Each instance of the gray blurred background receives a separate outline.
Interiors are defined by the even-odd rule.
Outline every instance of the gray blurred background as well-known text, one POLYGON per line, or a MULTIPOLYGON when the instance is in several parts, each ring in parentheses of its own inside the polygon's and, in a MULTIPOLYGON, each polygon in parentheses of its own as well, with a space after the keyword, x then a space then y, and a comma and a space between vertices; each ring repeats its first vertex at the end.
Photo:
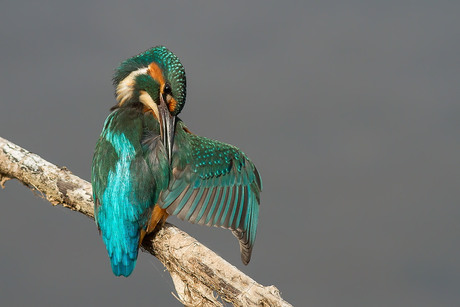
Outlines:
MULTIPOLYGON (((175 52, 186 68, 188 85, 187 102, 181 117, 193 132, 239 146, 255 161, 264 181, 258 237, 252 260, 247 267, 241 264, 237 242, 229 231, 200 227, 169 219, 264 285, 277 285, 284 299, 296 306, 460 306, 460 162, 460 59, 460 1, 387 1, 255 2, 168 1, 2 1, 0 13, 0 135, 58 165, 65 166, 88 181, 93 149, 110 107, 115 103, 111 78, 118 62, 160 43, 175 52)), ((105 249, 93 221, 75 212, 51 205, 15 181, 9 181, 0 193, 0 306, 49 305, 180 306, 171 294, 175 288, 160 262, 143 252, 131 278, 114 278, 105 249)))

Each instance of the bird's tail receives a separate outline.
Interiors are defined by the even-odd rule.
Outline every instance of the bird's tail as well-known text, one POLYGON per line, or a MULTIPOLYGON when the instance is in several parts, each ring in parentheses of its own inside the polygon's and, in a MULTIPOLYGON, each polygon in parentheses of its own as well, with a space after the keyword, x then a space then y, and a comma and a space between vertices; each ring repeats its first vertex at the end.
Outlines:
POLYGON ((123 276, 127 277, 131 274, 135 267, 137 259, 138 253, 138 244, 139 236, 135 237, 128 236, 109 239, 103 235, 103 239, 110 259, 113 273, 117 276, 123 276))
POLYGON ((126 253, 122 255, 122 258, 120 262, 116 257, 112 257, 110 258, 111 262, 111 265, 113 273, 117 276, 122 276, 120 275, 127 277, 131 274, 135 267, 137 259, 133 259, 126 253))

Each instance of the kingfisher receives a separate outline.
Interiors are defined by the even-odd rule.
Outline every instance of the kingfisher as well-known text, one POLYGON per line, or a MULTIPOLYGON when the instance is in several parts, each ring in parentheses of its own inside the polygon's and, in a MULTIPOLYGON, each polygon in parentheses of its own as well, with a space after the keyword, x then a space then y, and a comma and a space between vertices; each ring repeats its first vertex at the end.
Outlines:
POLYGON ((109 256, 113 273, 117 276, 130 276, 136 264, 139 247, 145 235, 159 230, 170 214, 193 223, 230 229, 239 241, 241 259, 245 265, 249 263, 256 236, 262 182, 256 167, 242 151, 234 146, 193 134, 178 116, 185 104, 186 92, 185 70, 178 58, 164 46, 156 46, 124 61, 116 68, 113 81, 117 103, 105 121, 102 132, 97 142, 93 158, 91 179, 95 206, 95 220, 109 256))

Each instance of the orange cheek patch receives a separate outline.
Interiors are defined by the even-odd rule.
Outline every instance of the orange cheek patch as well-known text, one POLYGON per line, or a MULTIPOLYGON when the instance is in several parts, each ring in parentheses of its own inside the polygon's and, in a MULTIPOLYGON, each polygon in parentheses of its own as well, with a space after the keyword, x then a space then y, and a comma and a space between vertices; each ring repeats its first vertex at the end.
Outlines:
POLYGON ((174 112, 176 109, 177 105, 177 101, 173 98, 171 97, 170 101, 169 99, 168 107, 170 112, 174 112))
POLYGON ((148 66, 148 74, 155 80, 160 84, 160 88, 162 89, 165 82, 161 68, 159 67, 157 63, 153 62, 148 66))

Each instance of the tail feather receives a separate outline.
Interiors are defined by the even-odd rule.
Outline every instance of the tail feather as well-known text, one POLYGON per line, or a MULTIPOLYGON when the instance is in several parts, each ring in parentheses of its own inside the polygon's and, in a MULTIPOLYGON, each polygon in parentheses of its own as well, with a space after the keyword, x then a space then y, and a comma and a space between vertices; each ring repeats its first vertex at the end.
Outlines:
POLYGON ((122 276, 128 277, 135 268, 138 255, 138 237, 131 237, 115 240, 106 238, 103 234, 103 238, 111 263, 112 270, 115 276, 122 276))
POLYGON ((137 259, 132 259, 128 254, 124 254, 122 257, 121 261, 117 261, 114 256, 111 259, 111 265, 113 273, 117 276, 119 276, 123 275, 123 276, 127 277, 131 274, 135 267, 137 259))

